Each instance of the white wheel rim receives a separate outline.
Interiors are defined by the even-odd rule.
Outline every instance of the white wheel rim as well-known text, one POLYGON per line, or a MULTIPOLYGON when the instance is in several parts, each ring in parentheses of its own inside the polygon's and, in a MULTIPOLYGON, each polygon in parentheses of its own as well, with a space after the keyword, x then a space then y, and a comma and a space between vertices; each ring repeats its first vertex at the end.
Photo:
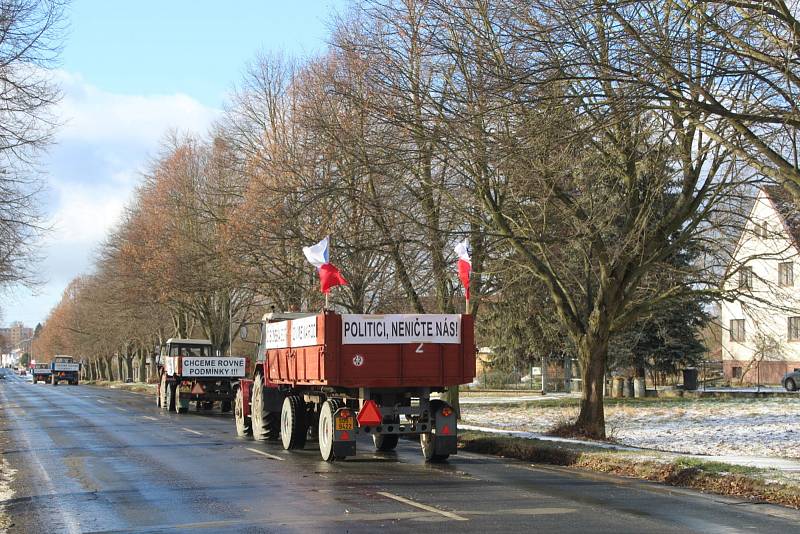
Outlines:
POLYGON ((330 405, 326 402, 323 406, 320 416, 319 431, 318 441, 319 439, 320 448, 323 458, 327 460, 329 458, 332 446, 332 414, 330 405))

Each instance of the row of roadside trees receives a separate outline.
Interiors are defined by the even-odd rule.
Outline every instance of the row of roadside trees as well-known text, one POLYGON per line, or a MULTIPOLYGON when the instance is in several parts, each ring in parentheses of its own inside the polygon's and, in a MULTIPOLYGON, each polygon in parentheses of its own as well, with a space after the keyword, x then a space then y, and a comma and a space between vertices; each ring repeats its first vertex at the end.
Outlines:
POLYGON ((646 331, 664 310, 688 308, 686 322, 695 321, 701 300, 716 296, 739 224, 740 200, 765 178, 800 192, 797 145, 800 33, 796 8, 782 3, 639 1, 585 3, 574 0, 363 1, 333 20, 328 52, 304 61, 265 55, 254 61, 230 98, 223 117, 205 138, 170 134, 116 229, 101 247, 95 271, 74 281, 45 325, 41 351, 80 354, 101 377, 111 355, 143 355, 171 335, 203 335, 224 352, 241 325, 272 306, 282 310, 317 309, 323 304, 313 269, 305 261, 300 248, 331 234, 334 259, 351 285, 332 294, 335 306, 349 312, 452 312, 464 310, 454 267, 453 244, 467 237, 472 247, 473 275, 469 313, 478 314, 486 344, 532 325, 548 343, 555 339, 577 354, 585 387, 576 431, 604 437, 603 377, 609 362, 609 347, 633 330, 646 331))

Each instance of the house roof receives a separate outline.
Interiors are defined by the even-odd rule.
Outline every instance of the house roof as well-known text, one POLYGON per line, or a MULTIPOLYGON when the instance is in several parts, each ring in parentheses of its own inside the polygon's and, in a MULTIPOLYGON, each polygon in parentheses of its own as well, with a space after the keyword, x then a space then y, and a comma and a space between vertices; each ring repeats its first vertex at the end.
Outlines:
POLYGON ((800 210, 794 198, 782 186, 766 186, 762 188, 776 209, 783 221, 786 230, 797 248, 800 249, 800 210))

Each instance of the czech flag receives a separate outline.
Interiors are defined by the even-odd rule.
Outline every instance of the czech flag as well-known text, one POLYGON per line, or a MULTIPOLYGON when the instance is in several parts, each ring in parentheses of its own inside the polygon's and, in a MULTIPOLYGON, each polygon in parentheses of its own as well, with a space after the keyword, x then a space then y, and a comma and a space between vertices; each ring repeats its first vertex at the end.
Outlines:
POLYGON ((460 280, 465 289, 465 295, 466 299, 470 299, 470 276, 472 267, 468 241, 466 238, 464 241, 457 244, 454 249, 458 257, 458 272, 460 280))
POLYGON ((308 261, 316 267, 320 278, 321 290, 324 294, 328 294, 331 288, 342 285, 348 285, 348 283, 334 265, 329 262, 329 238, 326 237, 321 241, 313 246, 303 247, 303 252, 308 261))

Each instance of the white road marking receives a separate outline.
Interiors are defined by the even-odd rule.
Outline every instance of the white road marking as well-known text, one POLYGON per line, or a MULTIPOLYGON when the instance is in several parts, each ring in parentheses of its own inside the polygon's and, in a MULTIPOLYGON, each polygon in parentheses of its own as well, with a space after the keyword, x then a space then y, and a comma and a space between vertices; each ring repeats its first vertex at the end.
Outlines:
POLYGON ((129 410, 119 407, 115 407, 116 409, 120 411, 126 412, 129 410))
POLYGON ((255 449, 251 448, 246 448, 246 450, 265 456, 272 459, 281 461, 285 461, 285 459, 278 456, 255 449))
POLYGON ((97 402, 104 404, 108 403, 107 402, 101 399, 97 399, 97 402))
POLYGON ((143 416, 143 418, 153 421, 158 421, 158 419, 154 417, 148 416, 143 416))
POLYGON ((182 430, 198 435, 203 435, 202 433, 185 427, 182 427, 182 430))
POLYGON ((469 519, 458 515, 454 513, 446 511, 430 506, 396 495, 386 492, 377 492, 377 494, 400 502, 417 508, 441 515, 457 521, 468 521, 469 519))

